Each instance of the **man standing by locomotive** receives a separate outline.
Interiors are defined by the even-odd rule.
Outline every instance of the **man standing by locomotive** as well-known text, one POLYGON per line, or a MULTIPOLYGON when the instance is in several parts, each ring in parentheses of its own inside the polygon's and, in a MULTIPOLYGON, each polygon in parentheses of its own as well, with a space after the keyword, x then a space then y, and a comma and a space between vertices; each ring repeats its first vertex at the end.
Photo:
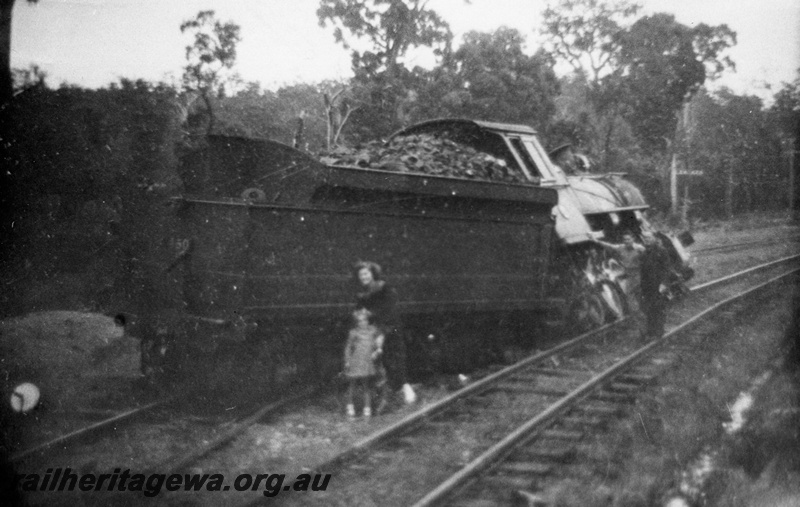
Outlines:
POLYGON ((645 339, 657 339, 664 335, 664 331, 667 302, 667 284, 670 272, 670 266, 669 255, 667 251, 653 233, 649 231, 643 231, 642 238, 645 246, 645 250, 641 257, 640 269, 641 273, 641 295, 642 309, 646 317, 646 328, 641 335, 645 339))

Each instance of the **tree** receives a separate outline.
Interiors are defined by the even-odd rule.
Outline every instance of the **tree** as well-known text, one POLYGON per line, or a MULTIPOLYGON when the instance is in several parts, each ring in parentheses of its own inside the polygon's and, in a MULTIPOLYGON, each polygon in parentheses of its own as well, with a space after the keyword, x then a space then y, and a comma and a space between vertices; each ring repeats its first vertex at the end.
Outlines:
POLYGON ((321 0, 317 13, 320 26, 326 27, 329 22, 334 26, 334 39, 347 49, 351 49, 353 45, 351 38, 364 39, 368 42, 370 49, 362 52, 352 50, 353 71, 358 75, 372 77, 385 72, 392 76, 401 64, 401 60, 409 49, 426 46, 432 47, 435 55, 440 56, 449 46, 453 37, 448 24, 435 12, 426 8, 428 2, 424 0, 321 0), (350 37, 346 36, 345 31, 350 32, 350 37))
MULTIPOLYGON (((15 0, 0 0, 0 104, 5 104, 13 97, 13 78, 10 64, 12 16, 15 0)), ((27 0, 27 2, 32 4, 38 2, 38 0, 27 0)))
POLYGON ((688 169, 696 171, 696 175, 683 177, 681 182, 684 188, 690 187, 691 197, 699 213, 730 217, 737 212, 744 211, 785 209, 787 197, 787 185, 786 160, 781 158, 782 153, 781 132, 768 110, 764 110, 762 101, 758 97, 737 95, 724 88, 711 95, 701 89, 692 99, 690 105, 691 130, 703 134, 691 136, 691 142, 683 156, 688 169))
POLYGON ((355 76, 351 92, 355 100, 360 103, 359 109, 351 114, 350 123, 357 129, 355 138, 385 136, 406 122, 408 109, 415 99, 413 87, 418 80, 418 71, 407 70, 402 61, 409 50, 428 46, 436 57, 442 57, 449 53, 452 37, 449 25, 435 12, 427 7, 427 0, 321 0, 317 13, 320 26, 333 25, 335 40, 346 49, 351 49, 352 65, 355 76), (353 49, 358 44, 367 46, 362 50, 353 49))
POLYGON ((709 79, 715 79, 724 69, 734 67, 733 61, 721 54, 736 43, 736 34, 723 24, 716 27, 700 24, 691 28, 676 22, 673 15, 661 13, 639 19, 630 29, 619 34, 620 61, 627 105, 627 116, 641 140, 648 148, 665 149, 664 139, 673 140, 677 121, 676 116, 686 101, 709 79))
POLYGON ((582 113, 582 117, 562 118, 562 126, 587 120, 592 122, 591 128, 585 129, 595 133, 596 139, 591 140, 601 158, 600 166, 604 168, 615 168, 617 147, 612 144, 623 122, 621 118, 624 107, 624 89, 621 83, 621 67, 619 63, 620 35, 628 27, 627 19, 636 15, 641 6, 623 0, 615 2, 604 2, 596 0, 560 0, 555 7, 548 7, 544 12, 544 25, 541 32, 547 39, 547 47, 557 58, 571 66, 575 75, 572 79, 573 84, 583 84, 587 88, 585 96, 589 110, 582 113))
POLYGON ((576 71, 584 74, 592 86, 599 87, 601 78, 617 70, 616 60, 619 49, 618 35, 623 29, 624 20, 636 14, 641 6, 624 1, 606 3, 596 0, 560 0, 555 7, 548 6, 543 15, 543 26, 541 33, 548 38, 549 45, 548 49, 557 57, 568 63, 576 71))
POLYGON ((784 83, 783 88, 773 96, 775 100, 771 110, 771 114, 780 129, 788 159, 789 180, 790 184, 790 204, 796 214, 800 200, 800 67, 797 78, 791 83, 784 83))
POLYGON ((326 140, 326 150, 329 151, 338 143, 343 128, 352 112, 358 108, 353 108, 350 102, 343 94, 348 90, 344 87, 332 93, 323 93, 326 116, 327 131, 326 140))
POLYGON ((435 112, 437 116, 459 116, 506 122, 529 124, 543 130, 555 112, 554 100, 559 90, 551 58, 541 50, 532 56, 524 53, 525 38, 517 29, 502 27, 490 33, 472 31, 465 35, 463 44, 438 71, 422 91, 418 110, 435 112))
POLYGON ((224 85, 230 78, 229 72, 235 63, 236 57, 236 45, 241 39, 239 33, 241 28, 232 22, 222 23, 215 19, 214 11, 200 11, 195 19, 184 21, 180 27, 182 33, 188 31, 194 35, 193 44, 186 46, 186 58, 188 62, 184 68, 183 81, 185 90, 199 93, 205 105, 208 119, 207 133, 211 133, 214 125, 214 113, 212 105, 212 96, 224 94, 224 85))

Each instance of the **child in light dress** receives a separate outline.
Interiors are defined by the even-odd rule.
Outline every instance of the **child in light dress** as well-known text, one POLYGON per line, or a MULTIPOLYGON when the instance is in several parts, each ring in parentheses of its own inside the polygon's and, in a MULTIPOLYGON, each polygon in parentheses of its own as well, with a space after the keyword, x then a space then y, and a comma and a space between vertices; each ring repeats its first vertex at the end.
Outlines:
POLYGON ((363 392, 364 400, 363 417, 371 417, 371 381, 379 371, 376 363, 383 351, 384 335, 370 321, 371 312, 362 308, 353 312, 355 325, 349 332, 344 354, 344 374, 349 382, 347 396, 347 405, 346 409, 348 417, 355 417, 354 397, 356 389, 360 388, 363 392))

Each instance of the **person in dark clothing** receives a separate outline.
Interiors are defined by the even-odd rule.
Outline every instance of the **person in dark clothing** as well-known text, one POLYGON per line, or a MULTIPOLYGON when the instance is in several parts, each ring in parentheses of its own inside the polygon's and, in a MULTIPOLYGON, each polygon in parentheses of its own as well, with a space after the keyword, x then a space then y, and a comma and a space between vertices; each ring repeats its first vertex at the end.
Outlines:
POLYGON ((406 346, 400 325, 400 320, 396 310, 397 298, 397 292, 382 277, 382 271, 379 265, 373 262, 358 262, 355 266, 355 273, 362 290, 356 296, 356 309, 364 308, 371 312, 374 325, 378 327, 385 337, 382 359, 386 372, 388 386, 382 389, 382 399, 379 406, 385 403, 388 398, 388 387, 394 390, 401 389, 406 403, 410 404, 416 402, 416 394, 407 380, 406 363, 406 346))
POLYGON ((654 339, 662 337, 664 332, 667 302, 667 284, 670 273, 670 267, 669 254, 652 232, 646 231, 642 233, 645 250, 640 259, 640 274, 641 308, 645 316, 646 324, 646 329, 642 331, 642 338, 647 339, 654 339))

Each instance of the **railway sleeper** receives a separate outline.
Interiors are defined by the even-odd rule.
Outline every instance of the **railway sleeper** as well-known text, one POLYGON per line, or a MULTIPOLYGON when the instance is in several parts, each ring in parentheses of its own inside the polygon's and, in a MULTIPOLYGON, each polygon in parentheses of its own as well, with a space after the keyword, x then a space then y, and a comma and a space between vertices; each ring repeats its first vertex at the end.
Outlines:
POLYGON ((420 448, 421 443, 424 439, 424 436, 416 434, 406 435, 394 440, 409 449, 420 448))
POLYGON ((505 381, 504 382, 495 384, 490 387, 484 392, 499 391, 512 391, 516 392, 523 391, 527 392, 534 388, 534 385, 531 383, 513 382, 505 381))
POLYGON ((525 375, 515 376, 517 375, 503 379, 503 383, 514 384, 528 384, 535 383, 540 379, 534 375, 525 375))
POLYGON ((471 410, 458 409, 456 410, 449 411, 445 414, 437 415, 437 418, 427 421, 432 424, 438 424, 442 425, 458 423, 468 423, 474 421, 476 413, 471 410))
POLYGON ((512 474, 496 474, 483 478, 482 482, 491 488, 503 491, 507 491, 509 489, 532 489, 536 487, 538 481, 533 477, 524 475, 512 474))
POLYGON ((562 397, 567 395, 570 391, 555 389, 542 388, 538 388, 531 392, 537 395, 548 397, 562 397))
POLYGON ((641 389, 641 385, 636 383, 622 382, 613 382, 605 387, 606 391, 621 393, 630 393, 632 394, 637 392, 641 389))
MULTIPOLYGON (((656 375, 652 373, 642 373, 631 372, 627 373, 624 373, 619 376, 618 379, 627 384, 634 384, 645 385, 653 382, 656 377, 656 375)), ((615 383, 611 385, 618 384, 615 383)))
POLYGON ((573 461, 577 455, 577 451, 574 445, 565 445, 554 442, 542 441, 538 441, 536 444, 527 446, 519 449, 512 453, 511 458, 516 461, 533 460, 561 463, 567 463, 573 461))
POLYGON ((508 392, 513 393, 534 394, 538 394, 546 390, 538 389, 537 386, 531 384, 511 383, 503 383, 492 386, 484 392, 508 392))
POLYGON ((591 397, 594 399, 604 402, 627 404, 632 403, 635 399, 635 393, 633 392, 600 391, 591 397))
POLYGON ((444 431, 450 432, 456 423, 442 419, 434 421, 426 421, 425 423, 416 425, 406 436, 410 438, 419 437, 423 437, 433 435, 437 435, 444 431))
POLYGON ((477 408, 480 409, 486 409, 494 403, 492 390, 488 389, 473 396, 468 397, 462 400, 462 406, 468 410, 477 408))
MULTIPOLYGON (((397 459, 397 452, 386 449, 371 450, 368 455, 370 462, 384 462, 382 461, 390 462, 397 459)), ((372 469, 374 471, 374 465, 372 469)))
POLYGON ((554 467, 552 464, 540 462, 536 460, 513 461, 507 460, 498 465, 498 470, 506 474, 524 474, 528 476, 532 475, 537 476, 545 476, 553 472, 554 467))
POLYGON ((595 415, 609 417, 613 417, 618 415, 622 412, 622 408, 619 404, 598 402, 593 402, 582 405, 578 408, 582 413, 595 415))
POLYGON ((562 419, 562 423, 566 426, 584 428, 588 427, 597 428, 605 427, 608 423, 608 419, 596 416, 574 415, 572 416, 568 416, 562 419))
POLYGON ((563 394, 567 394, 565 383, 567 383, 569 379, 568 378, 565 382, 564 377, 559 377, 537 375, 518 377, 503 380, 503 383, 512 386, 516 385, 521 386, 528 386, 543 391, 563 391, 563 394))
POLYGON ((389 440, 383 444, 378 452, 389 454, 396 453, 408 450, 413 450, 414 447, 418 442, 414 439, 405 436, 389 440))
POLYGON ((541 435, 542 438, 550 440, 559 440, 578 441, 582 439, 585 433, 579 431, 567 429, 546 429, 541 435))
POLYGON ((435 419, 427 419, 423 425, 438 429, 441 428, 448 428, 459 425, 462 423, 468 423, 474 420, 474 417, 470 416, 467 414, 459 414, 459 417, 441 416, 435 419))
POLYGON ((573 377, 579 377, 588 375, 586 371, 578 370, 571 370, 564 368, 535 368, 535 369, 526 370, 534 374, 531 378, 535 379, 539 376, 573 377))
POLYGON ((453 502, 447 504, 453 507, 496 507, 499 505, 503 505, 507 503, 507 496, 504 498, 499 497, 495 498, 479 497, 472 496, 468 498, 462 498, 460 497, 453 502))

